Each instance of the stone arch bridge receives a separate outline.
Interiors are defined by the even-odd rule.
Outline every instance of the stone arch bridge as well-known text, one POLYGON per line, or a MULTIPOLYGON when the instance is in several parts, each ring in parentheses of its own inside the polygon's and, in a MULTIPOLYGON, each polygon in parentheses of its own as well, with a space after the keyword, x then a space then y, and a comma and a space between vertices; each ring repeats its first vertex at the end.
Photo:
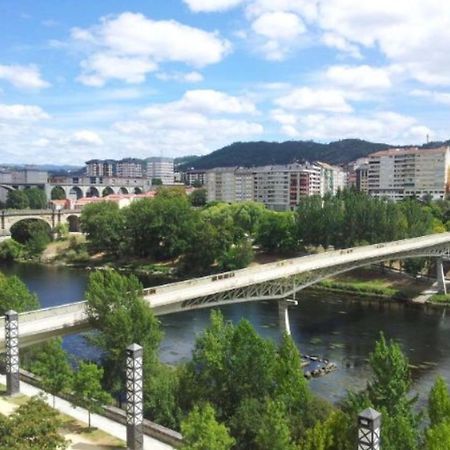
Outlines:
MULTIPOLYGON (((244 269, 164 285, 144 290, 144 297, 157 315, 243 302, 267 300, 274 300, 278 302, 280 322, 281 327, 289 332, 288 307, 293 294, 330 276, 342 273, 356 268, 386 261, 420 257, 436 258, 437 278, 440 292, 446 292, 446 287, 442 260, 450 258, 450 232, 421 237, 327 252, 319 254, 295 258, 244 269)), ((19 314, 20 345, 24 346, 45 340, 52 336, 68 334, 89 328, 86 310, 86 301, 19 314)), ((0 351, 4 350, 4 319, 0 318, 0 351)))
POLYGON ((33 219, 34 220, 40 220, 46 222, 53 231, 58 224, 67 224, 74 231, 79 231, 72 228, 78 227, 78 220, 81 213, 81 209, 71 210, 53 210, 49 209, 41 210, 15 210, 11 209, 9 210, 4 210, 0 211, 0 239, 4 239, 10 236, 13 225, 23 220, 33 219))

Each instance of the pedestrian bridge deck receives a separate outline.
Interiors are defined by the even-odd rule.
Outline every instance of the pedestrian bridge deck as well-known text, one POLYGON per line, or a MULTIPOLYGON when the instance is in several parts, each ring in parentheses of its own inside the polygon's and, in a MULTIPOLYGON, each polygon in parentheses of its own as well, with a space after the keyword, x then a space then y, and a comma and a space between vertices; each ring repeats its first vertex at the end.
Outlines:
MULTIPOLYGON (((288 278, 298 274, 307 273, 338 267, 356 267, 369 264, 374 261, 421 256, 449 256, 450 246, 450 233, 441 233, 421 237, 341 250, 336 250, 308 256, 294 258, 248 268, 145 289, 144 295, 157 316, 185 310, 222 304, 224 302, 211 302, 207 304, 186 304, 186 301, 198 298, 209 297, 225 292, 288 278)), ((68 334, 88 328, 86 301, 74 303, 19 314, 19 325, 20 345, 23 346, 42 341, 51 336, 68 334)), ((0 351, 4 351, 4 317, 0 321, 0 351)), ((250 301, 244 298, 236 301, 250 301)))

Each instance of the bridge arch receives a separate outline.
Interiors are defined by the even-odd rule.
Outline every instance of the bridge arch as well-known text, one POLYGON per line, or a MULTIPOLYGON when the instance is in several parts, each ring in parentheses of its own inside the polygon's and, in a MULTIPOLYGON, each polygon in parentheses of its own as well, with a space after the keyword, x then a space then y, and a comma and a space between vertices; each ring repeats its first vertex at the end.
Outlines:
POLYGON ((86 193, 86 197, 100 197, 99 189, 98 188, 94 186, 90 186, 87 190, 86 193))
POLYGON ((81 231, 80 224, 80 220, 79 216, 75 215, 68 215, 66 219, 68 225, 69 231, 70 232, 79 232, 81 231))
POLYGON ((75 200, 79 199, 83 197, 83 190, 78 186, 74 186, 70 188, 68 193, 68 197, 75 200))
POLYGON ((114 191, 112 187, 108 186, 104 188, 102 192, 102 197, 103 197, 114 194, 114 191))
POLYGON ((143 192, 142 188, 139 187, 135 187, 134 190, 134 194, 138 195, 143 193, 143 192))
POLYGON ((127 188, 122 186, 121 188, 120 186, 119 193, 120 194, 125 194, 123 195, 129 194, 129 192, 127 188))
POLYGON ((65 189, 61 186, 57 185, 58 186, 53 186, 50 192, 50 196, 51 200, 63 200, 67 199, 67 193, 65 189))
POLYGON ((12 238, 23 244, 27 242, 31 238, 30 230, 34 223, 38 223, 45 224, 44 228, 48 234, 50 241, 51 239, 51 233, 55 225, 52 220, 42 217, 21 217, 16 220, 13 220, 9 227, 9 231, 12 238), (24 225, 19 227, 19 223, 20 224, 24 225))

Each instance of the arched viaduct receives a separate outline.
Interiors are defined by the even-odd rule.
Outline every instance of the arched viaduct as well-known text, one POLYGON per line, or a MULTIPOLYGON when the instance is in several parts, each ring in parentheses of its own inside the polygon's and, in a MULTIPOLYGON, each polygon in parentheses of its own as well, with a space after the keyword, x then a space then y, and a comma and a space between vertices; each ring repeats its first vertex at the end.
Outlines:
POLYGON ((0 213, 0 239, 8 237, 11 235, 11 229, 13 225, 23 220, 40 220, 45 222, 49 225, 51 230, 54 230, 57 225, 62 224, 68 224, 70 231, 79 231, 72 228, 78 223, 78 221, 82 210, 2 210, 0 213))
MULTIPOLYGON (((280 322, 285 329, 289 330, 288 313, 288 299, 295 293, 325 278, 357 268, 385 261, 421 257, 436 258, 438 286, 441 292, 446 292, 446 288, 442 260, 450 258, 450 233, 442 233, 410 239, 328 252, 266 264, 255 267, 164 285, 144 290, 144 297, 157 315, 163 315, 177 312, 236 303, 266 300, 278 301, 280 317, 280 322)), ((20 345, 24 346, 45 340, 52 336, 69 334, 89 327, 86 311, 86 301, 19 314, 20 330, 20 345)), ((0 318, 0 351, 4 350, 4 318, 0 318)))

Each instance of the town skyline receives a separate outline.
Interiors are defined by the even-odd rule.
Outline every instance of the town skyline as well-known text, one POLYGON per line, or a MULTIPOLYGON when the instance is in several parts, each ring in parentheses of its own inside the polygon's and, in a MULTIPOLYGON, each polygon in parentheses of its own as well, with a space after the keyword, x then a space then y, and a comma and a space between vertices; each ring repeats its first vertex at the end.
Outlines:
POLYGON ((86 1, 58 3, 50 0, 44 8, 28 0, 18 3, 8 0, 2 2, 0 19, 4 40, 0 53, 0 138, 2 142, 2 163, 41 164, 47 162, 78 165, 89 159, 157 156, 176 157, 193 154, 204 155, 235 141, 257 141, 314 140, 322 143, 351 137, 402 145, 420 145, 428 140, 448 140, 450 80, 445 62, 449 44, 450 6, 436 1, 426 5, 419 1, 407 2, 362 4, 349 0, 334 0, 326 2, 243 0, 173 0, 149 3, 139 0, 130 4, 122 0, 94 5, 86 1))

